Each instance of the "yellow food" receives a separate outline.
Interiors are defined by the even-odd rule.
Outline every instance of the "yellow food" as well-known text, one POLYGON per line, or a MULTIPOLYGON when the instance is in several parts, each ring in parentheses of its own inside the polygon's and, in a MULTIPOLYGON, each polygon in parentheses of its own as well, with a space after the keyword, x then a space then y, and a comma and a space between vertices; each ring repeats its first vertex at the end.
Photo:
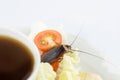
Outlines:
MULTIPOLYGON (((48 63, 40 63, 40 65, 39 69, 38 74, 35 80, 102 80, 100 76, 96 74, 84 72, 79 72, 81 71, 77 68, 79 67, 75 67, 79 64, 80 59, 78 55, 78 53, 74 52, 71 53, 70 51, 69 53, 65 53, 62 60, 59 65, 58 71, 56 72, 54 72, 52 66, 48 63)), ((63 28, 62 30, 60 25, 60 27, 57 27, 59 29, 55 29, 57 28, 55 27, 49 27, 44 24, 38 24, 40 25, 36 25, 31 28, 31 33, 29 34, 29 38, 32 40, 34 40, 35 36, 40 32, 47 29, 53 29, 60 31, 62 35, 63 39, 63 43, 65 43, 66 45, 67 39, 67 38, 63 31, 63 28)), ((43 43, 44 45, 44 42, 43 43)), ((54 43, 53 44, 54 46, 54 43)))
POLYGON ((37 77, 36 76, 36 80, 55 80, 56 74, 53 70, 52 66, 48 63, 40 63, 40 65, 37 77))
POLYGON ((100 76, 96 74, 84 72, 80 72, 79 75, 81 79, 82 80, 102 80, 100 76))
POLYGON ((53 71, 53 70, 52 66, 48 63, 40 63, 40 65, 37 77, 36 76, 36 80, 102 80, 100 76, 96 74, 84 72, 79 72, 81 71, 77 68, 79 67, 76 67, 79 62, 79 57, 77 53, 75 52, 71 53, 68 53, 64 54, 62 61, 60 63, 59 68, 57 73, 53 71))
POLYGON ((57 76, 58 74, 57 79, 58 80, 80 80, 80 77, 78 75, 79 71, 80 70, 76 69, 76 66, 79 62, 79 58, 77 54, 78 53, 73 52, 75 53, 68 53, 64 54, 63 59, 60 63, 59 70, 57 76))
POLYGON ((80 77, 72 72, 70 71, 62 71, 58 76, 58 80, 80 80, 80 77))

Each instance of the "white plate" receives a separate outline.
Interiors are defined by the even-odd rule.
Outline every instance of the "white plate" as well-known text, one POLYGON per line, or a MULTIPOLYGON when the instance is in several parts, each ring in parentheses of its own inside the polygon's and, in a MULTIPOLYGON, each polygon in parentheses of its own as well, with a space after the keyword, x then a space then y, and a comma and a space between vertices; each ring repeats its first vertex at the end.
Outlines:
MULTIPOLYGON (((117 67, 116 69, 114 65, 113 67, 110 63, 108 63, 103 60, 101 60, 95 57, 91 56, 81 53, 80 54, 80 63, 79 67, 81 67, 81 71, 91 72, 96 73, 102 77, 103 79, 104 80, 119 80, 120 78, 120 74, 118 72, 120 71, 117 71, 117 67), (107 65, 105 64, 106 62, 107 64, 107 65)), ((98 52, 97 49, 92 47, 88 42, 80 38, 78 38, 72 46, 74 48, 78 48, 80 50, 94 54, 100 56, 99 50, 98 52)), ((76 35, 72 35, 68 33, 68 40, 69 40, 68 42, 69 44, 74 40, 75 36, 76 35)), ((25 34, 28 35, 30 31, 29 30, 31 29, 27 28, 23 29, 24 28, 20 28, 19 31, 21 31, 25 34)), ((18 30, 17 27, 16 29, 18 30)))
MULTIPOLYGON (((114 66, 110 63, 103 60, 97 58, 93 56, 88 55, 83 53, 80 53, 80 66, 78 67, 81 67, 81 71, 84 71, 96 73, 100 75, 103 79, 104 80, 120 80, 120 73, 116 66, 114 64, 114 66)), ((80 38, 79 37, 73 45, 73 48, 77 48, 82 51, 88 52, 98 56, 101 56, 99 52, 98 50, 97 52, 97 49, 92 47, 89 43, 84 40, 80 38)), ((69 34, 68 37, 69 42, 71 43, 71 41, 76 37, 74 36, 69 34)))

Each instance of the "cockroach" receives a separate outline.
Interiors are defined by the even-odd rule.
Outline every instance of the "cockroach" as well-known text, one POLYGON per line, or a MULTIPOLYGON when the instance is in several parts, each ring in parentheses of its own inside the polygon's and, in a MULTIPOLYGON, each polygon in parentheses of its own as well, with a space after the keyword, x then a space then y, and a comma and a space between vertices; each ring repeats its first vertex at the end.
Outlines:
POLYGON ((63 44, 53 48, 44 54, 41 59, 41 62, 46 62, 50 63, 53 67, 54 71, 57 71, 58 66, 60 61, 61 61, 63 56, 65 53, 75 51, 83 53, 97 58, 105 61, 113 65, 111 62, 107 61, 103 58, 88 52, 83 51, 79 50, 75 50, 71 48, 72 44, 75 42, 79 35, 79 32, 78 34, 70 45, 67 45, 63 44))
POLYGON ((47 62, 51 64, 55 72, 56 71, 57 71, 59 63, 62 59, 63 55, 67 52, 71 51, 71 46, 67 45, 59 45, 59 46, 52 49, 46 53, 45 54, 41 59, 41 62, 47 62))
POLYGON ((78 37, 80 33, 81 32, 79 32, 71 44, 71 45, 60 45, 56 47, 53 48, 47 52, 45 54, 41 59, 41 62, 46 62, 50 63, 54 61, 56 59, 60 60, 58 59, 60 58, 64 55, 63 54, 72 50, 71 47, 72 44, 75 42, 78 37))
POLYGON ((51 63, 54 59, 60 58, 60 56, 61 56, 65 53, 71 50, 71 46, 67 45, 59 45, 59 46, 52 49, 45 53, 46 54, 42 57, 41 62, 47 62, 51 63))

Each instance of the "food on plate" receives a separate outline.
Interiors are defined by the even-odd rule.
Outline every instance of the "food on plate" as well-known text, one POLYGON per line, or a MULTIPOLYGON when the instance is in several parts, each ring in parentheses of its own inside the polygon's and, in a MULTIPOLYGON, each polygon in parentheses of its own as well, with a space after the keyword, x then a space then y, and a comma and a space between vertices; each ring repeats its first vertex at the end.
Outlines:
POLYGON ((35 80, 55 80, 56 76, 56 74, 53 70, 52 66, 48 63, 40 63, 40 64, 37 76, 35 80))
POLYGON ((56 59, 51 63, 50 63, 53 68, 54 71, 56 72, 58 69, 59 65, 59 61, 60 60, 56 59))
MULTIPOLYGON (((80 66, 79 67, 77 66, 79 63, 80 59, 78 55, 77 51, 73 51, 71 50, 71 46, 67 45, 61 45, 64 43, 62 39, 64 39, 64 38, 58 30, 46 29, 47 30, 43 29, 45 30, 39 32, 35 35, 34 35, 33 39, 36 45, 40 51, 40 53, 42 52, 44 53, 41 58, 41 63, 36 80, 102 80, 98 75, 90 73, 82 72, 79 70, 80 66)), ((31 34, 32 36, 32 33, 31 34)))
POLYGON ((100 76, 96 74, 92 73, 84 72, 80 72, 79 75, 81 79, 82 80, 102 80, 100 76))
POLYGON ((76 75, 73 73, 69 71, 63 71, 57 76, 59 76, 58 80, 80 80, 80 77, 77 75, 76 75))
POLYGON ((54 71, 58 71, 57 70, 59 63, 62 59, 64 52, 65 54, 65 50, 63 46, 64 45, 60 45, 60 46, 54 48, 45 53, 41 58, 41 62, 46 62, 50 63, 53 67, 54 71))
POLYGON ((80 60, 77 52, 68 52, 64 54, 63 58, 60 63, 59 65, 59 69, 60 71, 64 70, 71 71, 77 74, 79 70, 75 67, 79 64, 80 60), (75 68, 76 68, 76 69, 75 70, 75 68))
POLYGON ((57 75, 58 80, 80 80, 80 78, 78 74, 79 74, 79 68, 77 66, 80 60, 79 61, 78 53, 76 52, 67 52, 69 53, 65 53, 61 62, 60 62, 58 70, 57 75))
POLYGON ((39 68, 38 74, 36 80, 80 80, 79 74, 79 70, 77 69, 76 68, 76 67, 79 62, 78 52, 77 54, 76 52, 70 53, 71 52, 67 53, 63 56, 63 59, 60 63, 59 68, 57 72, 54 72, 52 66, 48 63, 39 63, 41 64, 39 68))
POLYGON ((62 42, 62 36, 61 35, 58 31, 54 30, 47 30, 40 32, 35 36, 34 41, 39 50, 44 51, 42 52, 46 51, 45 52, 53 48, 54 47, 55 47, 61 44, 62 42))

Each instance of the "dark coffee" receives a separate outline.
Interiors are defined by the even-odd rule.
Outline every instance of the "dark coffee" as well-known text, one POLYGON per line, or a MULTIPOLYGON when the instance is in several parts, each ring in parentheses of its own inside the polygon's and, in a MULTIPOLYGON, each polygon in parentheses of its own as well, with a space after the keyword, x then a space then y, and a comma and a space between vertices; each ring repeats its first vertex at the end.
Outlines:
POLYGON ((33 55, 32 54, 30 50, 23 44, 19 41, 11 38, 10 37, 0 36, 0 80, 25 80, 30 76, 33 69, 34 61, 33 55))

